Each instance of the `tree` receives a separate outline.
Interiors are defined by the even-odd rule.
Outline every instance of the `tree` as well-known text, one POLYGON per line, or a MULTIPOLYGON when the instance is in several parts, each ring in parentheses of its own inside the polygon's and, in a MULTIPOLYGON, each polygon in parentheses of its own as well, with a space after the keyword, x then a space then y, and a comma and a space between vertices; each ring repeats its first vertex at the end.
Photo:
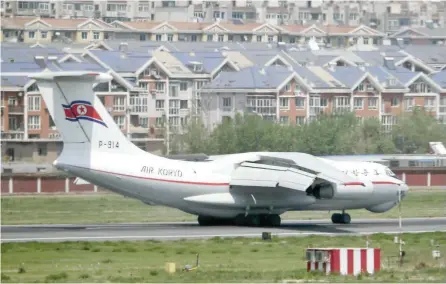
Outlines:
POLYGON ((442 124, 433 116, 422 108, 417 107, 410 113, 404 114, 400 116, 397 125, 394 125, 392 133, 393 140, 396 147, 401 153, 409 154, 416 153, 425 153, 429 151, 429 142, 436 141, 446 142, 446 126, 442 124))
POLYGON ((350 112, 339 114, 325 114, 314 120, 304 125, 283 125, 273 121, 263 120, 261 116, 250 113, 238 114, 231 120, 225 120, 212 131, 208 131, 201 121, 195 121, 187 127, 186 134, 182 135, 182 144, 188 153, 224 154, 259 151, 280 152, 303 152, 319 156, 324 155, 361 154, 385 154, 398 152, 407 153, 427 152, 429 141, 441 141, 446 142, 446 128, 433 117, 422 110, 415 110, 412 114, 408 114, 401 117, 399 124, 395 125, 392 133, 385 133, 378 118, 366 118, 359 122, 354 112, 350 112))

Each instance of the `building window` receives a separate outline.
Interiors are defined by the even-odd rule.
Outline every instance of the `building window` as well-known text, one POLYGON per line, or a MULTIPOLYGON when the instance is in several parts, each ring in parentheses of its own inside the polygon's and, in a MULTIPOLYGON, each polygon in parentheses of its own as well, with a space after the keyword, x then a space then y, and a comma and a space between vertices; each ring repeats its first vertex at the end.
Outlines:
POLYGON ((280 110, 288 110, 289 108, 289 98, 280 98, 280 110))
POLYGON ((158 34, 157 36, 156 34, 156 41, 161 41, 162 40, 162 36, 158 34))
POLYGON ((396 107, 399 106, 399 99, 397 97, 393 97, 391 100, 391 105, 392 107, 396 107))
POLYGON ((173 35, 168 35, 167 38, 169 42, 172 42, 173 40, 173 35))
POLYGON ((125 97, 119 96, 115 96, 113 99, 113 110, 116 111, 121 111, 119 112, 125 111, 125 97))
POLYGON ((257 38, 257 42, 262 42, 262 36, 258 35, 257 38))
POLYGON ((404 98, 404 108, 407 112, 408 111, 412 110, 414 103, 414 98, 404 98))
POLYGON ((120 129, 124 129, 125 127, 125 116, 115 116, 113 117, 115 122, 118 126, 120 129))
POLYGON ((430 86, 423 82, 418 82, 411 85, 410 88, 411 93, 430 93, 431 91, 431 90, 430 86))
POLYGON ((38 149, 38 155, 41 156, 47 156, 47 144, 43 143, 39 143, 38 146, 39 144, 38 149))
POLYGON ((339 112, 350 111, 350 97, 335 97, 334 113, 335 112, 339 112))
POLYGON ((188 100, 180 100, 180 109, 187 109, 188 107, 188 100))
POLYGON ((435 97, 425 97, 424 100, 424 108, 427 110, 433 111, 435 108, 435 97))
POLYGON ((130 99, 130 104, 131 110, 132 112, 141 113, 147 113, 148 111, 148 96, 131 96, 130 99))
POLYGON ((34 39, 35 37, 35 32, 33 31, 29 31, 28 34, 29 39, 34 39))
POLYGON ((40 116, 28 116, 28 129, 31 130, 39 130, 40 128, 40 116))
POLYGON ((143 127, 144 128, 148 128, 149 124, 149 118, 147 117, 139 117, 139 126, 143 127))
POLYGON ((273 42, 274 38, 273 36, 268 36, 268 42, 271 42, 269 43, 273 42))
POLYGON ((213 35, 207 35, 207 41, 213 41, 213 35))
POLYGON ((287 92, 291 90, 291 82, 290 82, 288 83, 287 83, 285 87, 285 91, 287 92))
POLYGON ((181 82, 180 85, 180 91, 187 91, 188 87, 188 83, 186 82, 181 82))
POLYGON ((156 111, 160 111, 164 110, 164 100, 156 100, 156 111))
POLYGON ((218 35, 218 40, 219 42, 223 42, 224 40, 224 35, 218 35))
POLYGON ((81 36, 83 40, 87 40, 88 36, 88 33, 87 32, 83 32, 82 31, 81 36))
POLYGON ((355 110, 359 110, 363 109, 363 98, 354 98, 354 108, 355 110))
POLYGON ((28 99, 28 111, 40 111, 41 107, 41 97, 39 96, 29 96, 28 99))
POLYGON ((156 90, 159 91, 164 91, 164 86, 166 85, 162 82, 156 82, 155 87, 156 90))
POLYGON ((47 37, 47 31, 41 31, 41 37, 42 39, 46 39, 47 37))
POLYGON ((164 123, 164 119, 161 117, 156 117, 156 119, 155 123, 157 127, 159 127, 163 125, 164 123))
POLYGON ((99 32, 94 32, 93 35, 94 40, 99 40, 99 32))
POLYGON ((296 125, 303 125, 305 122, 305 116, 296 116, 296 125))
POLYGON ((232 107, 232 102, 231 98, 227 97, 226 97, 224 98, 223 99, 223 110, 228 111, 230 111, 232 107))
POLYGON ((368 45, 369 43, 369 38, 364 38, 363 41, 365 45, 368 45))
POLYGON ((327 107, 328 105, 328 99, 326 98, 322 98, 321 96, 320 101, 320 107, 327 107))
POLYGON ((287 116, 280 116, 280 123, 283 124, 288 124, 289 122, 289 117, 287 116))
POLYGON ((368 109, 371 110, 375 110, 377 109, 378 99, 379 98, 368 98, 368 109))
POLYGON ((295 101, 296 109, 304 109, 305 107, 305 98, 295 98, 295 101))

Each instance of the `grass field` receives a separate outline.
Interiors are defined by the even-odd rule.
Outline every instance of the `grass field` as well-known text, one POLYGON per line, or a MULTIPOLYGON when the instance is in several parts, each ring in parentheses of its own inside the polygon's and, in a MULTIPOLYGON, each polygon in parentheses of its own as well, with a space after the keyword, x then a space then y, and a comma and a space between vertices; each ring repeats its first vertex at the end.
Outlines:
POLYGON ((7 243, 1 245, 2 259, 2 282, 178 282, 276 282, 293 279, 316 280, 324 280, 332 282, 357 282, 361 280, 369 282, 446 282, 445 253, 446 237, 444 233, 404 234, 406 256, 401 268, 392 256, 398 255, 398 247, 393 242, 393 236, 378 234, 370 237, 372 247, 381 247, 381 271, 374 275, 346 276, 332 275, 328 277, 322 274, 306 272, 305 247, 365 247, 365 237, 326 237, 316 236, 296 238, 275 238, 271 241, 262 241, 260 237, 256 239, 251 238, 221 239, 177 241, 99 242, 35 243, 7 243), (441 258, 436 260, 432 258, 431 238, 439 243, 442 254, 441 258), (180 271, 187 264, 195 264, 195 255, 200 253, 200 266, 198 270, 189 272, 180 271), (165 262, 174 262, 177 266, 177 273, 167 274, 164 270, 165 262))
MULTIPOLYGON (((1 221, 3 225, 10 224, 36 224, 71 223, 76 224, 99 223, 174 221, 195 221, 196 217, 177 210, 159 206, 149 206, 136 200, 126 198, 113 194, 105 194, 103 195, 89 195, 75 196, 71 195, 43 196, 14 196, 1 198, 1 221)), ((412 191, 404 200, 402 205, 403 217, 446 217, 446 192, 412 191)), ((350 212, 351 218, 397 218, 399 209, 395 208, 385 213, 379 214, 371 213, 365 210, 355 210, 350 212)), ((282 215, 282 219, 317 219, 330 217, 329 212, 288 212, 282 215)))

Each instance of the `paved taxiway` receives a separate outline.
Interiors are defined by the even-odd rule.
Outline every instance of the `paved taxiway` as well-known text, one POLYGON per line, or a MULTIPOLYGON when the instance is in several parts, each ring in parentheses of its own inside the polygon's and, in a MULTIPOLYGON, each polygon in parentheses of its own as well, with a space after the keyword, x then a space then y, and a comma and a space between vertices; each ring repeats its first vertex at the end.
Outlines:
MULTIPOLYGON (((398 219, 353 219, 351 224, 346 225, 332 224, 330 220, 285 220, 280 228, 270 228, 223 226, 201 227, 195 222, 159 223, 77 225, 19 225, 1 226, 1 242, 25 242, 34 241, 49 242, 72 241, 94 241, 117 240, 164 240, 219 237, 259 237, 263 231, 271 231, 272 235, 287 236, 328 235, 354 235, 374 233, 394 233, 399 232, 399 226, 398 219)), ((402 221, 402 232, 417 232, 446 231, 446 218, 409 218, 402 221)))

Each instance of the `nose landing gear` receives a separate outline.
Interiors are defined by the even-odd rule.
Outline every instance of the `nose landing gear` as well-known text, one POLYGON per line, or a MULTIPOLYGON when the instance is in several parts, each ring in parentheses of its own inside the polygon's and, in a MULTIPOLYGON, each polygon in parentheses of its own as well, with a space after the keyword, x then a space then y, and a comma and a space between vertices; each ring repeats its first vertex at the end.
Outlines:
POLYGON ((350 215, 344 212, 342 213, 334 213, 331 218, 332 222, 335 224, 350 224, 351 220, 351 219, 350 215))

